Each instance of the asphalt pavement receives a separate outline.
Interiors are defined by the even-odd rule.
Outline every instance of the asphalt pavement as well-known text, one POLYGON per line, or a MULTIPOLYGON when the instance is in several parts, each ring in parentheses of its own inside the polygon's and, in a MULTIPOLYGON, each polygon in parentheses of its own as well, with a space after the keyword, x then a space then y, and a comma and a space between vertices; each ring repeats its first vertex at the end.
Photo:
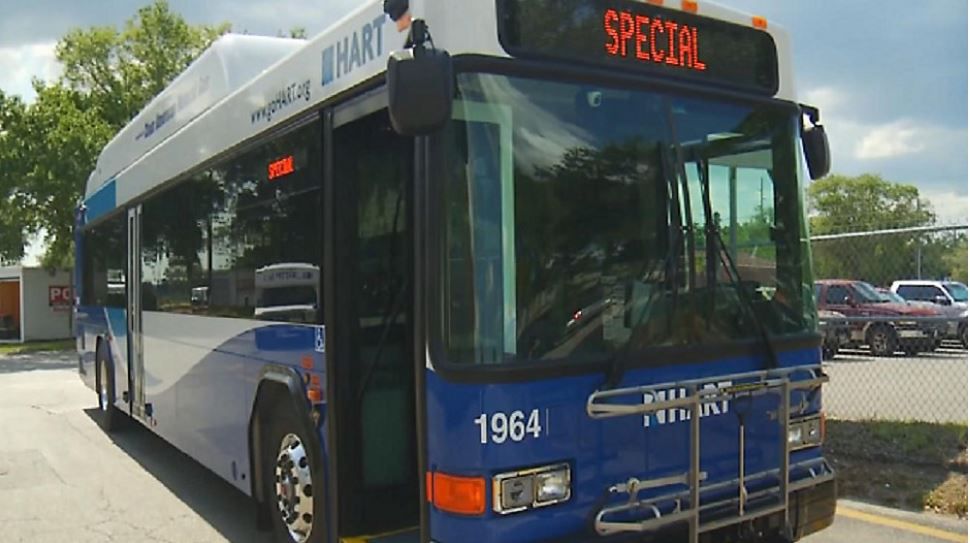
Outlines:
POLYGON ((831 380, 823 389, 823 400, 825 410, 829 417, 847 419, 880 419, 967 423, 968 391, 967 387, 968 371, 967 351, 953 344, 936 351, 915 356, 874 357, 861 350, 842 351, 824 367, 831 380))
MULTIPOLYGON (((248 499, 225 482, 139 425, 109 437, 96 425, 95 393, 83 386, 77 376, 73 354, 39 354, 0 358, 0 541, 14 543, 98 543, 108 541, 191 543, 196 542, 268 542, 268 535, 255 529, 254 508, 248 499)), ((804 540, 808 543, 937 543, 941 541, 967 542, 965 522, 924 514, 909 514, 842 502, 834 527, 804 540)))

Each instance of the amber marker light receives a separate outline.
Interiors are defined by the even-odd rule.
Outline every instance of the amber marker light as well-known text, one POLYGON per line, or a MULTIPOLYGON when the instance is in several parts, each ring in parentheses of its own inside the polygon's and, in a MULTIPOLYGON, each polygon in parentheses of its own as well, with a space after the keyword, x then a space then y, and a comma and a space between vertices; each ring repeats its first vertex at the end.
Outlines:
POLYGON ((756 28, 766 30, 768 25, 766 17, 761 16, 752 16, 752 25, 756 28))
POLYGON ((682 0, 681 7, 683 11, 690 13, 696 14, 698 10, 698 5, 696 1, 690 0, 682 0))
POLYGON ((469 477, 449 475, 435 471, 432 475, 432 490, 430 494, 433 503, 439 510, 462 515, 483 515, 486 509, 486 480, 482 477, 469 477))

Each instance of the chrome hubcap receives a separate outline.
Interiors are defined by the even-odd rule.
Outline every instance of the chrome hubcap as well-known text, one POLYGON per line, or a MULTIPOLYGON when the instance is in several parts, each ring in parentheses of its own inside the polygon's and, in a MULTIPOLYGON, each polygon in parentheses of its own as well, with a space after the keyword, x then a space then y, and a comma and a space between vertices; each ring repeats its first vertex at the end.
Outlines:
POLYGON ((887 351, 888 347, 888 339, 883 332, 879 332, 873 335, 873 342, 874 346, 878 351, 883 352, 887 351))
POLYGON ((302 543, 308 540, 313 526, 313 483, 308 454, 300 438, 294 434, 286 434, 281 441, 275 469, 275 491, 279 513, 293 540, 302 543))

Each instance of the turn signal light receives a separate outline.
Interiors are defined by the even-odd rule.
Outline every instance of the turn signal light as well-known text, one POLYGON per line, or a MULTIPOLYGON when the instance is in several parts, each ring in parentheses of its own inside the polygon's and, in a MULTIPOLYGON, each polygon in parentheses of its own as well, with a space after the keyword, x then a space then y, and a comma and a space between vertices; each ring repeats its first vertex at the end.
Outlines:
POLYGON ((456 476, 435 472, 432 476, 432 486, 429 494, 435 507, 443 511, 465 515, 480 515, 484 513, 486 508, 486 480, 481 477, 470 477, 456 476))
POLYGON ((312 386, 306 389, 307 398, 313 403, 320 403, 324 400, 322 388, 316 386, 312 386))

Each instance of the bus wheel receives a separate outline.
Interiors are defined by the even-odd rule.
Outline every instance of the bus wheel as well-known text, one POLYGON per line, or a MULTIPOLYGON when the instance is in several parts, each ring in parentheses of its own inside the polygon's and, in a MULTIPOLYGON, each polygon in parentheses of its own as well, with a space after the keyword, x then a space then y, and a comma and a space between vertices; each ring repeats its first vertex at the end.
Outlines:
POLYGON ((98 424, 105 432, 114 432, 121 427, 123 413, 115 407, 115 374, 113 364, 103 345, 99 345, 96 354, 96 387, 98 395, 98 424))
POLYGON ((891 356, 895 353, 898 342, 894 330, 887 326, 876 326, 868 333, 868 342, 871 354, 875 356, 891 356))
POLYGON ((264 455, 264 480, 267 486, 265 495, 277 539, 282 542, 293 543, 309 543, 326 541, 326 534, 323 520, 325 513, 322 499, 313 499, 323 492, 323 481, 319 474, 314 473, 312 457, 318 445, 305 435, 294 422, 295 416, 290 409, 278 408, 273 410, 264 455))

